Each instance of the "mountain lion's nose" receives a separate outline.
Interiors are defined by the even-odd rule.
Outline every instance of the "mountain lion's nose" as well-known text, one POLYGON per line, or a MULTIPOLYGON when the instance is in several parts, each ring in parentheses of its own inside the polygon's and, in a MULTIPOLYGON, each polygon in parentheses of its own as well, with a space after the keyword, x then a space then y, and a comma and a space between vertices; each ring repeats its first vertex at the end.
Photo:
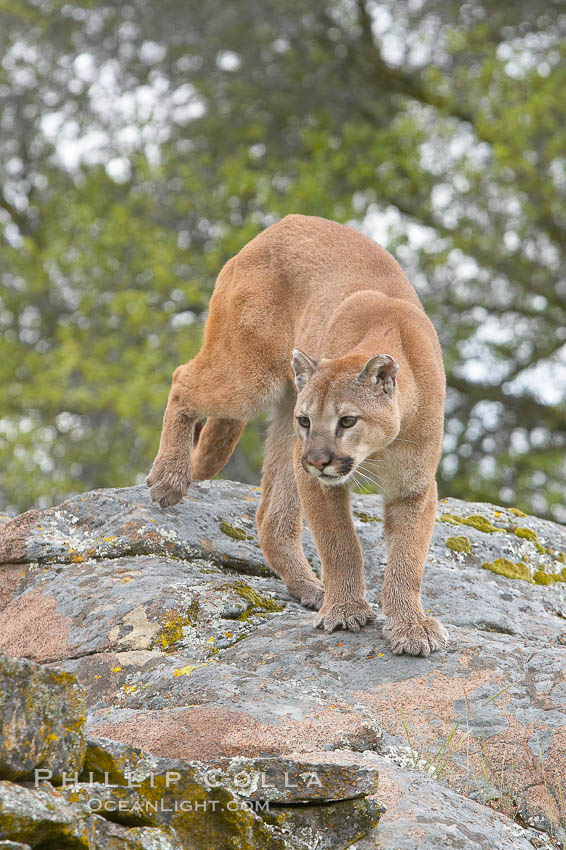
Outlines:
POLYGON ((318 453, 306 456, 306 463, 322 472, 331 462, 331 454, 327 452, 323 453, 318 451, 318 453))

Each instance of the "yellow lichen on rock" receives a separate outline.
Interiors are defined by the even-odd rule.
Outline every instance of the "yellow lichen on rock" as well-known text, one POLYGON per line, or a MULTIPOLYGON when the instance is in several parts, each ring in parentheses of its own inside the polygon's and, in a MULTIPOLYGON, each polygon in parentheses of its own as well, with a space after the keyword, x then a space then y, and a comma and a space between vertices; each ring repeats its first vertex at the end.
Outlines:
POLYGON ((527 528, 519 527, 514 529, 514 533, 517 537, 528 540, 532 542, 538 542, 538 537, 537 533, 527 528))
POLYGON ((247 619, 254 614, 258 614, 264 612, 283 612, 284 606, 278 603, 273 597, 262 594, 255 590, 243 581, 237 581, 230 584, 237 595, 248 603, 247 609, 239 615, 237 619, 247 619))
POLYGON ((468 537, 462 535, 460 536, 454 536, 447 539, 445 543, 446 547, 453 551, 470 555, 472 554, 472 550, 471 543, 468 537))
POLYGON ((455 525, 464 525, 472 527, 484 533, 491 533, 498 532, 505 533, 505 529, 497 527, 486 517, 479 515, 472 515, 466 518, 458 516, 454 514, 443 514, 439 517, 439 521, 449 523, 455 525))
POLYGON ((232 538, 241 541, 254 539, 252 535, 247 534, 247 532, 240 528, 231 526, 228 522, 224 521, 220 523, 220 527, 223 533, 232 538))
POLYGON ((504 558, 499 558, 491 562, 482 563, 482 569, 489 570, 498 575, 504 576, 508 578, 522 580, 530 583, 534 583, 533 577, 528 567, 525 563, 516 563, 504 558))

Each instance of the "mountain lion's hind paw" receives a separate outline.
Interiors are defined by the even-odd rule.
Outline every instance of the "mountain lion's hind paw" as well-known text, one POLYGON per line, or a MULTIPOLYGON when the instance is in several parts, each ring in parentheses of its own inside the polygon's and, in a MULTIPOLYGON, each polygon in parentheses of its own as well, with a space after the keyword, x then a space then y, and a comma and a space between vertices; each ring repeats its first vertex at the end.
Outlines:
POLYGON ((176 468, 171 462, 156 460, 146 480, 146 484, 149 489, 152 502, 159 502, 160 506, 164 508, 177 504, 187 492, 190 482, 190 474, 188 468, 176 468))
POLYGON ((355 600, 342 603, 337 603, 330 605, 324 605, 317 614, 314 621, 314 625, 318 628, 322 627, 326 631, 332 631, 339 627, 347 630, 358 631, 367 623, 376 619, 376 614, 369 604, 363 600, 355 600))
POLYGON ((398 654, 406 653, 412 655, 428 656, 432 652, 445 647, 448 637, 448 633, 442 624, 434 618, 429 617, 414 622, 398 621, 388 619, 383 629, 384 635, 389 639, 393 653, 398 654))

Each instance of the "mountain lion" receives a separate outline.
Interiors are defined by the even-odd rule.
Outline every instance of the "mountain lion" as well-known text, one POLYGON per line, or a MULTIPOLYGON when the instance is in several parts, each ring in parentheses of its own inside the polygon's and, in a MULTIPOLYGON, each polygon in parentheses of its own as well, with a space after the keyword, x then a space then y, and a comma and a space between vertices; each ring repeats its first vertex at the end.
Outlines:
POLYGON ((421 581, 435 518, 437 495, 435 475, 441 453, 445 384, 441 349, 435 332, 406 276, 391 255, 360 232, 321 218, 291 214, 258 235, 221 269, 211 300, 202 348, 194 359, 175 370, 164 419, 159 450, 147 480, 152 499, 164 507, 180 502, 192 480, 214 477, 227 462, 248 420, 266 407, 272 410, 262 477, 262 500, 256 515, 261 547, 268 563, 284 580, 290 593, 304 605, 318 610, 314 624, 330 631, 338 627, 356 631, 377 616, 365 599, 363 555, 351 516, 348 485, 362 475, 377 480, 384 494, 384 526, 388 555, 381 602, 386 618, 384 630, 394 652, 425 656, 446 644, 445 627, 424 612, 420 597, 421 581), (322 562, 322 582, 316 577, 301 548, 302 514, 306 517, 322 562))

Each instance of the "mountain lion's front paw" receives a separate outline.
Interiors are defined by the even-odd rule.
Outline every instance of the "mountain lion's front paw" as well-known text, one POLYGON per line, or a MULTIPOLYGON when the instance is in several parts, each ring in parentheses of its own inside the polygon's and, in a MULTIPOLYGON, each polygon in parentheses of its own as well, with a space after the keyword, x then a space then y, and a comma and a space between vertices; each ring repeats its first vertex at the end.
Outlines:
POLYGON ((383 628, 384 635, 389 639, 392 651, 396 654, 406 653, 412 655, 428 656, 432 652, 444 647, 448 638, 448 633, 442 624, 434 618, 428 617, 423 619, 408 622, 388 618, 383 628))
POLYGON ((162 457, 158 455, 147 478, 146 483, 150 490, 150 495, 153 502, 158 502, 162 508, 177 504, 187 492, 191 480, 188 462, 181 462, 177 459, 162 457))
POLYGON ((371 621, 375 620, 376 616, 375 612, 365 600, 360 599, 330 605, 324 604, 315 618, 314 623, 315 627, 322 627, 327 631, 332 631, 339 627, 353 631, 359 631, 362 626, 371 621))
POLYGON ((302 581, 294 590, 294 595, 299 598, 302 605, 308 608, 319 610, 323 604, 324 598, 324 587, 322 583, 316 579, 302 581))

